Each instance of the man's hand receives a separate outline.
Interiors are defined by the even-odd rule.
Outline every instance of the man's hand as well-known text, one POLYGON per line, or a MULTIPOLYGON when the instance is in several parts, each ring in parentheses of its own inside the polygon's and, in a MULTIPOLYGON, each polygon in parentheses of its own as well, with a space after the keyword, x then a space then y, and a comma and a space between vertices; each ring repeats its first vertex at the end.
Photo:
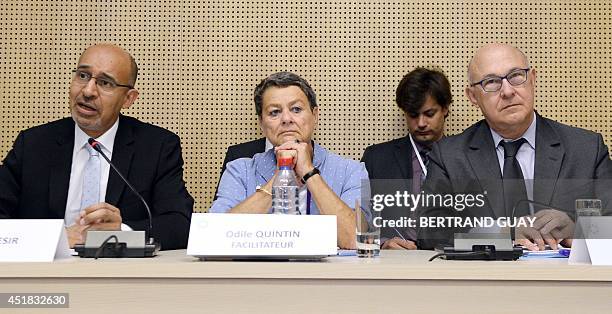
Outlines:
POLYGON ((66 227, 66 230, 68 238, 70 248, 74 248, 75 244, 80 244, 84 243, 85 239, 85 232, 91 227, 87 225, 84 226, 77 223, 72 225, 68 227, 66 227))
POLYGON ((81 211, 78 224, 82 226, 90 226, 90 230, 121 230, 122 216, 121 218, 120 210, 114 206, 107 203, 99 203, 90 206, 81 211))
POLYGON ((575 225, 571 218, 564 212, 552 209, 545 209, 535 213, 536 220, 534 223, 533 227, 539 230, 542 235, 547 236, 545 235, 551 236, 559 241, 563 239, 569 239, 573 238, 575 225))
POLYGON ((285 143, 275 148, 275 153, 286 150, 292 150, 296 152, 294 156, 294 169, 296 173, 300 178, 309 172, 313 170, 314 167, 312 163, 313 149, 310 143, 303 142, 299 142, 296 140, 285 143))
POLYGON ((522 245, 530 250, 544 250, 547 243, 553 249, 557 249, 560 242, 565 245, 569 244, 571 247, 571 239, 573 236, 575 224, 567 214, 561 211, 552 209, 545 209, 535 213, 536 219, 532 227, 517 227, 515 237, 517 243, 522 245))
MULTIPOLYGON (((515 231, 515 243, 521 245, 529 250, 534 251, 545 250, 545 244, 548 243, 553 248, 553 243, 545 242, 545 240, 537 229, 530 227, 517 227, 515 231)), ((555 240, 554 245, 556 248, 556 242, 555 240)), ((546 238, 550 241, 550 237, 546 238)))
POLYGON ((407 240, 402 239, 398 237, 394 237, 394 238, 388 240, 383 243, 382 248, 383 249, 392 249, 399 250, 403 249, 410 250, 416 250, 417 248, 415 242, 407 240))

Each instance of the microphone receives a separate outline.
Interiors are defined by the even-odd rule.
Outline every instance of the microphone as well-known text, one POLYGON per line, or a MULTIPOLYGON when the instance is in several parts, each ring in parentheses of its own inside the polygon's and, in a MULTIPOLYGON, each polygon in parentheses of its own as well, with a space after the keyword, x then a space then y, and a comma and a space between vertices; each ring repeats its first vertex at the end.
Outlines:
MULTIPOLYGON (((510 236, 502 233, 454 233, 454 245, 452 246, 441 244, 436 247, 437 254, 431 257, 429 261, 442 257, 455 260, 515 260, 522 256, 522 248, 513 245, 512 242, 515 238, 515 227, 510 227, 510 236)), ((546 207, 552 207, 549 205, 527 199, 521 199, 514 204, 512 209, 510 218, 514 219, 516 208, 524 202, 546 207)))
POLYGON ((87 236, 85 244, 77 244, 74 248, 80 257, 93 257, 97 259, 99 257, 153 257, 160 248, 159 244, 155 242, 151 235, 152 227, 152 215, 149 206, 142 196, 129 182, 104 153, 101 148, 99 142, 92 138, 88 138, 88 144, 104 158, 115 172, 130 189, 140 200, 144 205, 146 209, 148 217, 148 229, 149 239, 148 243, 145 241, 146 235, 145 231, 87 231, 87 236))
POLYGON ((144 205, 147 211, 149 224, 148 233, 151 234, 152 226, 152 215, 149 207, 147 203, 141 195, 130 183, 122 174, 111 161, 104 153, 101 148, 99 142, 92 138, 89 138, 88 141, 89 145, 101 155, 108 163, 115 172, 122 180, 131 190, 141 201, 144 205))
MULTIPOLYGON (((438 245, 436 248, 437 254, 431 257, 430 261, 444 256, 446 259, 463 260, 517 260, 523 253, 522 247, 512 245, 512 240, 515 240, 515 227, 511 227, 510 237, 504 234, 494 233, 456 233, 454 239, 454 246, 438 245)), ((523 203, 527 203, 549 208, 553 208, 553 206, 539 202, 527 199, 521 199, 515 203, 512 209, 510 218, 515 219, 516 208, 523 203)), ((564 209, 558 208, 554 208, 558 210, 565 211, 564 209)))
POLYGON ((443 257, 450 260, 502 260, 506 261, 517 260, 523 253, 523 249, 513 245, 512 240, 506 234, 498 233, 454 233, 454 245, 452 246, 441 244, 435 248, 436 254, 428 260, 433 261, 434 259, 443 257))

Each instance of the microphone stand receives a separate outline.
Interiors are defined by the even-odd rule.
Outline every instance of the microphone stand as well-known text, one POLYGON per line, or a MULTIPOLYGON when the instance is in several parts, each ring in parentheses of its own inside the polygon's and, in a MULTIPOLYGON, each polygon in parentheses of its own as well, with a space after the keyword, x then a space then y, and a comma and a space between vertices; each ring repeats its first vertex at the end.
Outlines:
POLYGON ((159 242, 157 244, 151 234, 153 228, 152 223, 152 215, 149 206, 145 200, 121 173, 101 149, 99 142, 90 137, 87 143, 104 158, 115 172, 130 189, 140 200, 144 204, 148 217, 147 231, 87 231, 87 238, 85 244, 79 244, 75 245, 75 250, 80 257, 90 257, 97 258, 102 257, 106 258, 129 257, 152 257, 156 255, 160 248, 159 242), (147 232, 149 237, 146 242, 147 232))

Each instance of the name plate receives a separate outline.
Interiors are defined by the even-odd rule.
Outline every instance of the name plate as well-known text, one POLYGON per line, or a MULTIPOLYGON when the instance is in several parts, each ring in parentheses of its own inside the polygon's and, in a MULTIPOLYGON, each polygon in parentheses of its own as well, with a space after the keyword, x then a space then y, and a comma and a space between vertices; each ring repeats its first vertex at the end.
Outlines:
POLYGON ((328 215, 286 215, 264 214, 228 214, 206 213, 193 213, 187 250, 187 255, 202 257, 234 257, 255 258, 259 257, 282 258, 319 257, 337 254, 337 233, 336 216, 328 215))
POLYGON ((580 216, 576 224, 575 237, 573 240, 568 264, 583 264, 585 263, 595 265, 612 265, 612 216, 580 216))
POLYGON ((71 256, 64 226, 64 220, 60 219, 0 219, 0 262, 51 262, 55 259, 65 258, 71 256))

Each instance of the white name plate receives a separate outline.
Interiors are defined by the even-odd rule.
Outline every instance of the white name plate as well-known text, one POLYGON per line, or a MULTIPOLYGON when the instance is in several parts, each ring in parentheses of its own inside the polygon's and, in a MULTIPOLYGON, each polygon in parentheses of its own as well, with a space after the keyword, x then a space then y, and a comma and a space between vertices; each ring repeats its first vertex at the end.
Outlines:
POLYGON ((286 215, 264 214, 233 214, 193 213, 187 250, 187 255, 202 257, 293 257, 297 258, 310 256, 319 257, 337 254, 337 233, 336 216, 328 215, 286 215))
POLYGON ((576 227, 575 237, 572 242, 572 246, 568 263, 573 264, 585 263, 595 265, 612 265, 612 216, 585 216, 579 218, 576 227))
POLYGON ((56 259, 71 257, 63 219, 0 219, 0 262, 51 262, 56 259))

